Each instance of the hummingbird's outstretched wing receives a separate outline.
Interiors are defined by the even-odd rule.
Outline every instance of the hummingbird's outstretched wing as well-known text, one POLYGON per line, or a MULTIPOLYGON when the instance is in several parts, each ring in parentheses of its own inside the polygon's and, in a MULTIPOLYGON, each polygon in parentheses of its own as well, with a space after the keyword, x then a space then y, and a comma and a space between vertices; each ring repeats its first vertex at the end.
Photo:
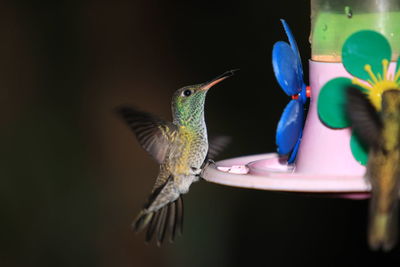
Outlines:
POLYGON ((124 107, 118 107, 116 111, 124 120, 129 126, 136 136, 139 143, 157 162, 161 164, 164 159, 170 143, 169 137, 174 136, 173 133, 176 132, 176 127, 173 123, 167 122, 149 113, 140 111, 133 107, 122 106, 124 107))
POLYGON ((150 242, 155 233, 158 247, 162 244, 166 234, 168 232, 170 237, 170 241, 173 242, 177 233, 182 234, 183 230, 183 200, 182 195, 176 196, 178 197, 160 208, 158 208, 159 205, 167 200, 162 196, 171 189, 168 187, 173 187, 173 176, 171 175, 163 185, 154 190, 145 206, 136 219, 132 224, 134 231, 139 232, 147 226, 146 238, 146 242, 150 242))

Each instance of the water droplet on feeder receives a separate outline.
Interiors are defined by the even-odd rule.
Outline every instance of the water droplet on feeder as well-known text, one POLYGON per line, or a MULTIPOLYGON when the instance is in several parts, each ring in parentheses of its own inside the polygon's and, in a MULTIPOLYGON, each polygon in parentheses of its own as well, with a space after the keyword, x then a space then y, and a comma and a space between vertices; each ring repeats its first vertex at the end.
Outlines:
POLYGON ((349 6, 345 6, 344 11, 345 15, 349 18, 352 18, 353 14, 353 13, 350 7, 349 6))
POLYGON ((327 24, 323 24, 322 29, 322 31, 325 31, 323 32, 327 31, 328 27, 327 24))

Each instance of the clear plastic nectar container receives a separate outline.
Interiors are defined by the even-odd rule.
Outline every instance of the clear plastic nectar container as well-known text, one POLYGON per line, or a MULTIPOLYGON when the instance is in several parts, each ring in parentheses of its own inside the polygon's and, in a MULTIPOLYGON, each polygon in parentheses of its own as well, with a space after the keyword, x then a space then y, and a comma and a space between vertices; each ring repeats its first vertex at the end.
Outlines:
POLYGON ((341 62, 341 51, 343 43, 352 33, 362 30, 373 30, 381 33, 388 39, 392 48, 392 60, 397 60, 400 49, 400 0, 311 0, 311 33, 310 38, 312 53, 312 60, 323 62, 341 62))

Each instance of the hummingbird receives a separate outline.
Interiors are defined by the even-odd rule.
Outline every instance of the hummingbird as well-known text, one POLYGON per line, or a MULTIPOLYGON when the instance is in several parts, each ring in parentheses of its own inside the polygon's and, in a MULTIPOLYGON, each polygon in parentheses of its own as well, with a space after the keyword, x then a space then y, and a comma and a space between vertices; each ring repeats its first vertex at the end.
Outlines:
POLYGON ((397 226, 398 206, 398 201, 400 186, 400 89, 391 89, 383 91, 381 95, 381 109, 378 113, 366 94, 355 88, 349 88, 347 92, 347 114, 354 130, 364 144, 368 147, 369 151, 368 159, 365 177, 370 182, 372 195, 369 206, 368 242, 371 249, 374 250, 382 249, 384 251, 389 251, 395 246, 398 238, 397 226))
POLYGON ((202 172, 214 156, 226 146, 229 141, 229 137, 223 136, 218 136, 208 142, 207 130, 204 115, 204 106, 207 92, 210 88, 233 75, 235 70, 230 70, 215 78, 210 81, 196 85, 186 86, 177 90, 173 95, 171 104, 173 122, 165 121, 152 114, 141 111, 133 107, 123 106, 118 108, 117 112, 132 130, 141 146, 160 164, 160 170, 148 200, 132 224, 134 231, 138 232, 147 227, 146 242, 150 242, 154 234, 156 235, 157 245, 161 245, 168 231, 172 243, 177 233, 182 234, 183 228, 183 200, 182 195, 188 192, 192 183, 196 182, 201 178, 202 172))

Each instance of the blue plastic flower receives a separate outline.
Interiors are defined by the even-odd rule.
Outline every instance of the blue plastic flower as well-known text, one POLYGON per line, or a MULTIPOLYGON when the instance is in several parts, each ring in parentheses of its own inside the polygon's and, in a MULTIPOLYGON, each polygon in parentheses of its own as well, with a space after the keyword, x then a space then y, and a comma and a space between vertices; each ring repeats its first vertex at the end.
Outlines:
POLYGON ((279 41, 274 44, 272 54, 272 61, 274 73, 279 84, 286 94, 292 97, 292 99, 285 108, 278 124, 276 135, 276 143, 278 147, 278 153, 281 155, 289 155, 288 159, 288 163, 294 163, 301 140, 305 117, 305 105, 307 101, 307 87, 303 79, 303 70, 300 56, 296 42, 292 33, 287 23, 282 19, 281 21, 289 41, 290 45, 287 42, 279 41))

